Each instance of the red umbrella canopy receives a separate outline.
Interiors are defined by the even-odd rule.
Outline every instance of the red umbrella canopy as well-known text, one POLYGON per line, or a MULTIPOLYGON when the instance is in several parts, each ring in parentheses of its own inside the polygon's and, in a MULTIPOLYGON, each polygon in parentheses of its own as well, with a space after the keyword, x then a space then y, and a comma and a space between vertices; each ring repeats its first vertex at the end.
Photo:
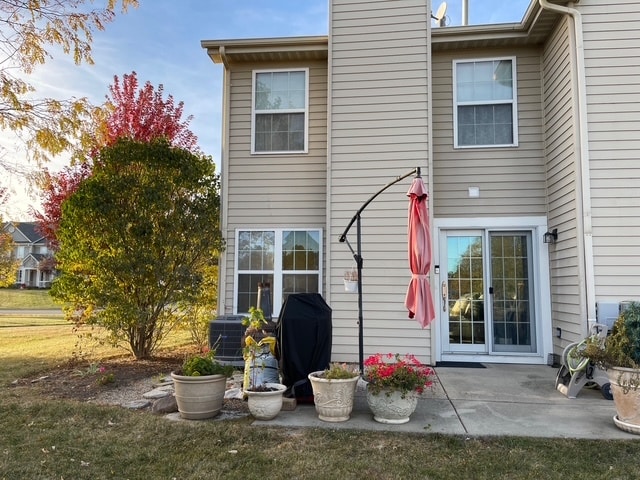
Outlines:
POLYGON ((435 318, 435 314, 429 281, 429 274, 432 260, 431 241, 427 203, 428 195, 422 177, 415 177, 407 194, 409 198, 408 217, 408 252, 409 264, 412 275, 408 288, 405 300, 405 305, 409 312, 409 318, 415 318, 422 327, 426 328, 435 318))

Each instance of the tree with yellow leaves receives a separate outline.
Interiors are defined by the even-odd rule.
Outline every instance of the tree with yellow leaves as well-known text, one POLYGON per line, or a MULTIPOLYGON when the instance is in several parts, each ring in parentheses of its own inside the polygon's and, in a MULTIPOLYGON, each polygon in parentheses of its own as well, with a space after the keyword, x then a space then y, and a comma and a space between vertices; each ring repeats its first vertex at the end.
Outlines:
POLYGON ((130 7, 137 7, 139 0, 104 0, 105 5, 101 8, 94 8, 92 0, 0 0, 0 129, 14 131, 25 143, 31 157, 38 162, 46 161, 51 157, 66 151, 78 156, 92 146, 91 117, 104 115, 102 110, 91 105, 86 98, 66 99, 38 98, 36 90, 24 78, 33 71, 36 66, 43 64, 52 57, 52 50, 61 49, 63 53, 72 56, 76 64, 93 64, 91 49, 94 31, 104 30, 106 24, 114 20, 118 9, 124 13, 130 7))

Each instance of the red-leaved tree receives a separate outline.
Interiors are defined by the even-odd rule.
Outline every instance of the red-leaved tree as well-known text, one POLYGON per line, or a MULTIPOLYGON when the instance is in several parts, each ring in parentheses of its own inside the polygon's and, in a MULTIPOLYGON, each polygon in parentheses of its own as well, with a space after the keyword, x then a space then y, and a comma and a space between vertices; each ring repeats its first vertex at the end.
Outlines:
POLYGON ((88 162, 74 166, 66 167, 61 171, 53 174, 47 170, 43 170, 39 181, 42 191, 41 195, 43 212, 35 211, 33 213, 38 223, 38 231, 49 241, 51 249, 57 249, 58 245, 57 237, 56 233, 60 225, 62 213, 62 203, 72 195, 78 188, 82 181, 91 176, 92 171, 92 167, 91 163, 88 162))
MULTIPOLYGON (((164 88, 161 83, 156 90, 148 80, 141 89, 135 71, 130 74, 124 74, 121 82, 118 76, 114 76, 114 83, 110 87, 104 109, 107 113, 104 120, 96 128, 96 144, 93 151, 97 153, 101 148, 115 144, 119 139, 124 138, 142 142, 150 142, 155 139, 164 138, 172 145, 195 154, 200 154, 196 135, 188 128, 193 116, 182 119, 184 104, 180 101, 176 106, 172 94, 163 99, 164 88)), ((39 230, 49 241, 54 249, 58 245, 56 233, 60 224, 62 209, 62 202, 70 197, 78 188, 82 181, 91 176, 93 159, 89 159, 86 163, 66 168, 56 174, 52 174, 45 170, 41 177, 40 185, 43 211, 32 212, 39 224, 39 230)))
POLYGON ((166 100, 163 98, 164 88, 161 83, 156 90, 148 80, 140 89, 135 70, 130 75, 124 74, 121 83, 118 77, 114 75, 114 84, 109 87, 110 97, 107 95, 107 106, 113 109, 109 114, 106 125, 105 145, 113 145, 118 139, 127 138, 142 142, 149 142, 155 139, 164 138, 172 145, 196 154, 201 153, 197 145, 197 138, 189 128, 192 115, 182 120, 184 104, 180 102, 176 105, 172 95, 168 96, 166 100))

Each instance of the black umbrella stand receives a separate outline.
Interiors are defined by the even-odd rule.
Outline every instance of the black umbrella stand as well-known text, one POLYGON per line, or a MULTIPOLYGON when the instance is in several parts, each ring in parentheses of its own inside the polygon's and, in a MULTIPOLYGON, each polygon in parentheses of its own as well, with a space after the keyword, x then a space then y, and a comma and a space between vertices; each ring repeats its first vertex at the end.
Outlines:
POLYGON ((372 201, 382 193, 395 184, 410 176, 415 174, 417 178, 420 177, 420 166, 403 175, 398 177, 383 187, 366 201, 357 211, 339 238, 339 243, 346 243, 352 254, 356 263, 358 276, 357 282, 358 292, 358 323, 359 345, 359 364, 360 372, 363 373, 364 352, 363 341, 363 316, 362 293, 362 274, 363 262, 361 246, 361 214, 372 201), (355 222, 356 224, 356 252, 347 239, 347 234, 355 222))

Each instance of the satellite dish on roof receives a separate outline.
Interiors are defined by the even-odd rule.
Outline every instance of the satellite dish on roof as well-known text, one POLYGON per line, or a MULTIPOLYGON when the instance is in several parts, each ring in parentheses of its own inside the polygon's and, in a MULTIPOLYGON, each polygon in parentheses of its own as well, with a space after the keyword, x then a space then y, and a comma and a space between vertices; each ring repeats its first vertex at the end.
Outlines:
POLYGON ((447 4, 446 2, 442 2, 439 7, 435 15, 432 12, 431 17, 432 19, 436 20, 438 26, 443 27, 447 25, 447 18, 446 16, 447 4))

